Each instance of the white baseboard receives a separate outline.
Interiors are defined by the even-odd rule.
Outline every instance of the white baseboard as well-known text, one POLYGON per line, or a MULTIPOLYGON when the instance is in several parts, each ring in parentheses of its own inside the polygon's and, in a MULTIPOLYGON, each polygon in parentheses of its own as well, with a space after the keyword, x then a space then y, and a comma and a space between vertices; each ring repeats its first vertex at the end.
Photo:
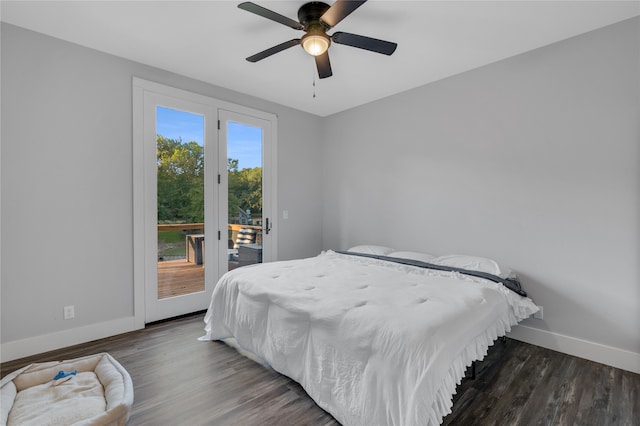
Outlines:
POLYGON ((583 340, 522 325, 515 325, 507 336, 514 339, 581 358, 640 374, 640 353, 636 353, 583 340))
POLYGON ((139 329, 144 328, 144 323, 135 317, 128 317, 119 319, 75 328, 49 334, 3 343, 0 345, 0 362, 5 362, 41 353, 87 342, 128 332, 139 329))

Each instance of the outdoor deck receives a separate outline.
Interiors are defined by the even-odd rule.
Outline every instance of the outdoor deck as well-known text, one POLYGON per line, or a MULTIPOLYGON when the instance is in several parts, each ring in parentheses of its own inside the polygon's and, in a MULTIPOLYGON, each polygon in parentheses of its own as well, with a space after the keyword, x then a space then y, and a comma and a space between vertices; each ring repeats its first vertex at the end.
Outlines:
POLYGON ((204 291, 204 270, 203 265, 197 265, 183 259, 158 262, 158 298, 162 299, 195 292, 204 291))
MULTIPOLYGON (((204 291, 204 268, 202 264, 198 265, 192 262, 188 262, 184 258, 173 260, 158 261, 158 299, 163 299, 197 292, 204 291)), ((204 236, 204 223, 182 223, 178 224, 158 224, 158 232, 167 231, 180 231, 187 236, 197 234, 203 238, 204 236)), ((255 231, 256 235, 253 243, 262 243, 262 226, 256 225, 228 224, 228 237, 231 242, 236 242, 243 229, 250 229, 255 231)), ((190 254, 198 258, 197 252, 189 252, 189 243, 185 242, 182 253, 188 257, 190 254)), ((239 261, 230 261, 227 269, 232 270, 239 266, 239 261)), ((204 237, 201 245, 199 249, 202 256, 204 246, 204 237)), ((159 257, 163 257, 165 253, 159 252, 159 257)), ((261 256, 259 260, 254 260, 261 263, 261 256)))

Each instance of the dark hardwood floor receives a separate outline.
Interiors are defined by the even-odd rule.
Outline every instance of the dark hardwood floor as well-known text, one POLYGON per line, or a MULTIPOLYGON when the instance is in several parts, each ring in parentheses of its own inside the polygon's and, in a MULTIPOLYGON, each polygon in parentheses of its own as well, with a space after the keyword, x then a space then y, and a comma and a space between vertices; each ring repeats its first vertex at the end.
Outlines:
MULTIPOLYGON (((134 403, 128 425, 338 425, 336 421, 313 402, 298 384, 249 360, 221 342, 201 342, 196 339, 203 334, 203 313, 152 325, 142 330, 5 363, 0 366, 2 376, 30 363, 73 358, 99 352, 109 352, 130 372, 134 385, 134 403)), ((504 344, 498 341, 490 350, 485 360, 477 364, 477 379, 464 381, 458 388, 452 413, 443 420, 446 425, 640 425, 640 375, 621 370, 509 339, 504 344)))

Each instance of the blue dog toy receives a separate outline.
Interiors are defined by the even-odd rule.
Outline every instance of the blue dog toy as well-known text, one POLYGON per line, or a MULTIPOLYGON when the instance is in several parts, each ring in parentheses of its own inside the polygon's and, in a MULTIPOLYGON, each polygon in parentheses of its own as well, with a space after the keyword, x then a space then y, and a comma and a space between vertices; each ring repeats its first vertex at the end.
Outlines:
POLYGON ((53 386, 58 385, 69 380, 74 376, 77 375, 77 370, 67 372, 63 371, 59 371, 53 379, 53 386))

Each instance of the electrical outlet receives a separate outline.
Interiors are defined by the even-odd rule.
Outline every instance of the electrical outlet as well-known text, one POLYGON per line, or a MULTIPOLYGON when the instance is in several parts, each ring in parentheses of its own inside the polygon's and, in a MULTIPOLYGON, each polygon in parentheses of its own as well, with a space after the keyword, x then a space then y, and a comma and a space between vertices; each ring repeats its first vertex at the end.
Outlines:
POLYGON ((63 317, 66 321, 75 317, 75 314, 74 305, 69 305, 71 306, 65 306, 63 309, 63 317))
POLYGON ((543 307, 541 306, 537 306, 539 307, 539 311, 533 314, 534 319, 543 320, 543 307))

